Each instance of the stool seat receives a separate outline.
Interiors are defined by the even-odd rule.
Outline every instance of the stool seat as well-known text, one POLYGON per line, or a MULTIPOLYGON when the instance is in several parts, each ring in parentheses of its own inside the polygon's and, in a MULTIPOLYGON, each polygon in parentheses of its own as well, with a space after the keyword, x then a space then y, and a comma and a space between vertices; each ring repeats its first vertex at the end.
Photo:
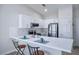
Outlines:
POLYGON ((25 45, 20 45, 17 47, 21 48, 25 48, 27 46, 25 45))
POLYGON ((17 56, 19 54, 24 55, 24 51, 26 47, 26 45, 24 44, 18 44, 18 41, 14 40, 11 41, 13 42, 15 49, 16 47, 17 52, 17 56))
POLYGON ((44 55, 44 52, 42 50, 38 50, 34 52, 33 51, 33 55, 44 55))

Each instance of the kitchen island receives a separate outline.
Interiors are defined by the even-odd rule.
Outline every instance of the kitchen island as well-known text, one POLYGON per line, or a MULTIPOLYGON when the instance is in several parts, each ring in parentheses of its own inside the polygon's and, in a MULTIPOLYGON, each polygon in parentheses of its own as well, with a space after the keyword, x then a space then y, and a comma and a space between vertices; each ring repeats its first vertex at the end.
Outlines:
MULTIPOLYGON (((50 37, 44 36, 34 37, 27 35, 25 36, 28 38, 24 39, 23 37, 13 37, 13 36, 9 38, 14 39, 20 41, 26 42, 26 44, 28 44, 32 46, 36 46, 41 48, 41 49, 45 51, 50 52, 50 55, 62 55, 62 51, 66 52, 71 53, 73 44, 73 39, 60 38, 50 37), (44 42, 40 42, 41 40, 42 38, 44 42)), ((49 55, 49 54, 48 53, 48 55, 49 55)))

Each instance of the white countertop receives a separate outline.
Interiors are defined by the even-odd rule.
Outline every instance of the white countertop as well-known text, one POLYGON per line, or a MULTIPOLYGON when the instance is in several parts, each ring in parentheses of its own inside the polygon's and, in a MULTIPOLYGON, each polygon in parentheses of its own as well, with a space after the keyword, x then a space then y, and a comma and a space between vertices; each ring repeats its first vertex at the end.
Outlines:
POLYGON ((63 51, 71 53, 72 48, 73 44, 73 39, 60 38, 51 37, 43 36, 39 36, 45 39, 43 40, 50 41, 48 43, 44 44, 36 42, 34 41, 39 40, 41 39, 36 37, 35 38, 31 37, 28 38, 30 39, 22 39, 18 37, 11 37, 11 38, 23 41, 25 42, 34 44, 42 46, 49 48, 54 49, 61 51, 63 51))

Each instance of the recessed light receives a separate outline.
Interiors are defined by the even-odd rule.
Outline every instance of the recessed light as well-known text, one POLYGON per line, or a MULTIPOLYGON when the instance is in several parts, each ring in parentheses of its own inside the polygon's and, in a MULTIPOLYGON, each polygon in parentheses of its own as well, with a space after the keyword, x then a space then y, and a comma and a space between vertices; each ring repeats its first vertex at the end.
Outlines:
POLYGON ((47 12, 47 9, 44 9, 45 12, 47 12))

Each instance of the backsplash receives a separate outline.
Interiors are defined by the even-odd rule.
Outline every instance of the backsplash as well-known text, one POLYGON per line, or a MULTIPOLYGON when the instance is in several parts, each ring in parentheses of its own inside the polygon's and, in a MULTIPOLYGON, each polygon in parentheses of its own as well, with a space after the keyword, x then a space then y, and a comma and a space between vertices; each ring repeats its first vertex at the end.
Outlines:
MULTIPOLYGON (((18 32, 18 36, 22 36, 27 35, 29 30, 33 30, 30 28, 19 28, 17 34, 18 32)), ((35 28, 34 31, 35 29, 36 33, 39 33, 45 36, 49 35, 48 34, 48 29, 46 28, 35 28)))

